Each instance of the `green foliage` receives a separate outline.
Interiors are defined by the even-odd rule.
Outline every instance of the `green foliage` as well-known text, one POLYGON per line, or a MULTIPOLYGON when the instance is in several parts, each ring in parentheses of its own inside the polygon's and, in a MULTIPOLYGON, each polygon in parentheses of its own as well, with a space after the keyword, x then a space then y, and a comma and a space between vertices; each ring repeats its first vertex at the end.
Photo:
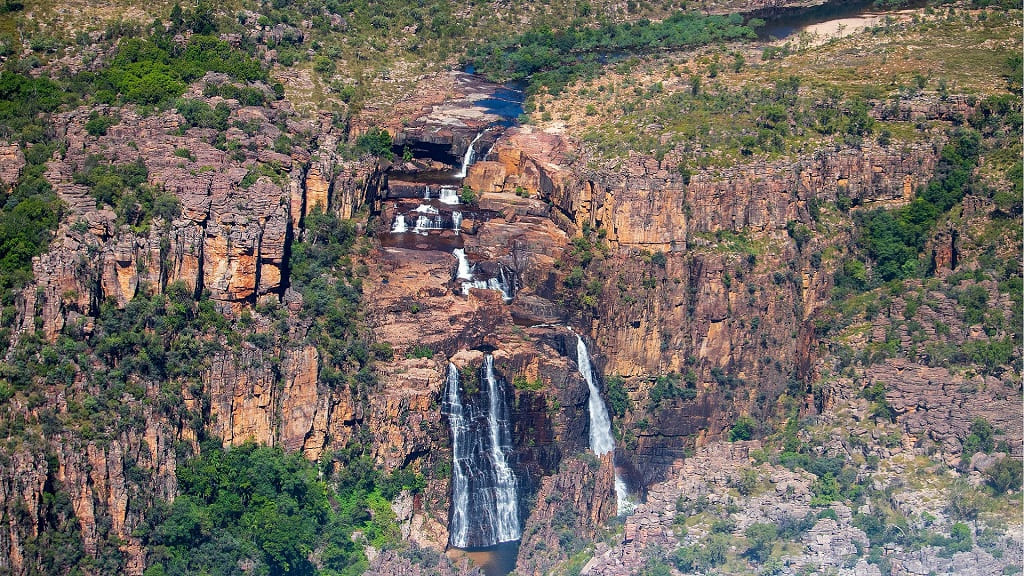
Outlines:
MULTIPOLYGON (((0 209, 0 305, 12 305, 14 293, 31 279, 31 259, 46 250, 53 230, 57 227, 63 211, 63 205, 44 176, 45 163, 55 149, 52 145, 37 144, 29 149, 26 158, 28 163, 14 188, 0 209)), ((0 77, 1 83, 5 75, 0 77)))
POLYGON ((183 99, 176 103, 177 111, 184 117, 186 128, 211 128, 223 131, 228 128, 228 121, 231 111, 227 104, 223 102, 218 103, 215 107, 210 107, 205 101, 193 99, 183 99))
POLYGON ((463 204, 471 206, 475 206, 479 199, 475 191, 469 185, 463 185, 460 190, 459 194, 460 202, 463 204))
POLYGON ((969 286, 957 295, 957 301, 963 308, 964 319, 967 324, 972 325, 981 323, 987 310, 988 300, 988 292, 984 287, 978 284, 974 284, 969 286))
POLYGON ((176 46, 171 38, 157 35, 148 39, 136 38, 124 39, 118 44, 118 48, 108 67, 95 77, 96 89, 120 94, 125 101, 145 105, 163 104, 181 95, 187 84, 200 78, 208 72, 218 72, 226 74, 237 81, 266 81, 268 77, 266 72, 258 62, 216 37, 197 34, 190 38, 184 49, 176 46))
POLYGON ((662 401, 677 399, 687 400, 695 398, 697 394, 695 386, 689 382, 681 383, 682 378, 677 372, 671 372, 658 376, 655 380, 654 386, 650 390, 648 394, 651 406, 655 407, 659 406, 662 401))
POLYGON ((492 40, 470 50, 467 57, 481 73, 500 80, 529 80, 528 91, 533 92, 545 85, 550 93, 557 94, 568 83, 576 79, 590 76, 598 70, 601 55, 609 53, 641 53, 711 44, 720 41, 755 38, 754 28, 743 24, 742 16, 703 16, 686 12, 678 12, 659 23, 646 20, 622 23, 606 23, 597 27, 572 26, 556 31, 546 26, 536 27, 518 36, 508 36, 492 40))
POLYGON ((627 411, 632 409, 631 402, 624 386, 624 381, 622 377, 617 375, 611 375, 606 379, 605 386, 605 398, 609 409, 613 416, 620 418, 624 416, 627 411))
POLYGON ((1020 491, 1022 486, 1022 477, 1024 477, 1024 466, 1020 460, 1012 456, 1007 455, 1001 459, 985 471, 986 481, 998 496, 1011 490, 1016 491, 1020 491))
POLYGON ((401 536, 388 500, 404 488, 422 489, 422 478, 406 470, 387 477, 378 473, 365 455, 347 461, 337 479, 337 489, 318 479, 316 467, 298 454, 286 454, 279 448, 247 444, 225 451, 212 443, 204 445, 203 455, 178 469, 180 495, 153 520, 148 540, 150 571, 171 575, 199 573, 236 574, 242 564, 249 564, 258 573, 277 575, 300 573, 358 574, 367 568, 361 545, 351 537, 358 529, 369 544, 381 548, 396 544, 401 536))
POLYGON ((697 545, 680 547, 672 556, 672 561, 676 568, 682 572, 706 571, 724 563, 732 540, 729 535, 722 533, 713 533, 697 545))
POLYGON ((429 359, 434 357, 434 351, 429 347, 421 344, 417 344, 410 349, 406 354, 406 358, 422 358, 429 359))
POLYGON ((392 150, 392 138, 389 132, 380 128, 372 127, 358 137, 356 141, 356 150, 361 153, 366 153, 390 160, 394 158, 394 154, 392 150))
POLYGON ((884 384, 880 382, 876 382, 870 386, 864 388, 861 393, 862 396, 871 402, 871 416, 876 419, 884 419, 895 423, 896 413, 888 403, 886 398, 884 384))
MULTIPOLYGON (((180 203, 175 195, 155 188, 146 184, 148 170, 141 160, 128 164, 109 164, 103 157, 94 155, 87 158, 82 170, 73 174, 74 182, 89 187, 91 195, 96 199, 97 206, 110 205, 118 216, 118 224, 128 224, 137 229, 144 229, 154 217, 159 217, 168 223, 180 214, 180 203)), ((176 155, 191 155, 187 149, 175 150, 176 155)))
POLYGON ((972 421, 969 434, 963 443, 962 458, 968 461, 972 455, 978 452, 989 453, 993 451, 995 447, 994 436, 994 431, 990 423, 983 418, 979 417, 972 421))
POLYGON ((362 294, 362 280, 354 274, 350 253, 356 240, 356 225, 350 220, 342 220, 333 214, 325 214, 320 207, 316 207, 305 218, 305 234, 302 241, 294 243, 289 263, 293 287, 303 295, 302 315, 312 321, 306 338, 316 343, 325 364, 320 378, 331 387, 340 387, 346 384, 353 389, 375 385, 376 379, 372 367, 373 355, 367 340, 359 311, 362 294))
POLYGON ((729 437, 732 442, 748 440, 752 439, 756 428, 756 424, 753 419, 748 416, 741 416, 736 422, 730 430, 729 437))
POLYGON ((970 184, 971 174, 979 156, 979 136, 975 131, 960 128, 954 131, 949 142, 943 149, 934 177, 923 191, 906 207, 893 211, 877 210, 858 215, 858 223, 861 229, 860 245, 875 264, 874 274, 882 281, 912 277, 926 271, 917 261, 934 223, 963 198, 970 184))
POLYGON ((517 390, 540 391, 543 387, 543 381, 539 379, 533 380, 528 379, 523 374, 518 374, 513 379, 513 385, 517 390))
POLYGON ((120 117, 113 115, 102 115, 95 111, 90 114, 89 120, 85 123, 85 128, 88 134, 95 137, 105 135, 110 127, 120 122, 120 117))
POLYGON ((35 78, 5 70, 0 72, 0 135, 8 139, 19 140, 23 142, 42 142, 47 139, 45 128, 46 124, 45 115, 56 111, 70 96, 60 84, 46 77, 35 78))
POLYGON ((89 186, 91 195, 95 198, 98 207, 105 205, 116 206, 126 191, 134 189, 145 183, 148 177, 148 170, 141 160, 131 164, 108 164, 102 156, 94 155, 87 158, 86 162, 81 171, 77 172, 73 175, 75 183, 89 186))
POLYGON ((831 503, 842 499, 841 497, 838 483, 832 473, 828 472, 823 475, 818 477, 812 487, 812 493, 811 506, 826 506, 831 503))
POLYGON ((773 524, 763 523, 755 523, 746 528, 745 535, 750 545, 745 553, 754 560, 758 562, 764 562, 770 554, 774 543, 778 537, 778 530, 773 524))

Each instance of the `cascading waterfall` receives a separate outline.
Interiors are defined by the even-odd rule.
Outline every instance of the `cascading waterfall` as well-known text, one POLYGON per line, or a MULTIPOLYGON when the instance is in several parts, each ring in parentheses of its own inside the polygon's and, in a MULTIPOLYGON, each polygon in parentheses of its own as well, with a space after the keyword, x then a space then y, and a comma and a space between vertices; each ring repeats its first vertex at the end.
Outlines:
POLYGON ((423 199, 425 200, 429 200, 430 198, 430 186, 426 185, 424 189, 424 194, 423 199))
POLYGON ((443 230, 445 227, 444 219, 437 215, 426 215, 425 214, 417 217, 413 232, 423 235, 427 235, 429 230, 443 230))
POLYGON ((502 294, 503 300, 507 303, 513 299, 515 290, 514 281, 510 281, 509 275, 503 266, 499 270, 498 277, 491 278, 484 280, 475 280, 462 283, 462 294, 468 296, 471 288, 484 289, 498 291, 502 294))
POLYGON ((463 213, 460 211, 452 211, 453 230, 457 232, 461 232, 461 226, 463 219, 463 213))
POLYGON ((506 458, 506 453, 512 450, 510 425, 507 405, 504 398, 500 393, 493 368, 493 356, 488 353, 485 357, 485 377, 488 383, 489 408, 488 419, 491 443, 491 456, 495 471, 495 522, 497 542, 504 542, 518 539, 520 535, 516 486, 516 478, 506 458))
MULTIPOLYGON (((577 364, 579 372, 587 383, 589 392, 588 408, 589 414, 589 437, 591 449, 598 457, 612 451, 614 460, 614 439, 611 429, 611 423, 607 408, 594 382, 593 371, 588 350, 581 336, 577 335, 577 364)), ((617 505, 617 515, 630 514, 636 506, 628 492, 628 488, 625 481, 616 470, 615 475, 615 486, 617 505)))
POLYGON ((460 205, 460 200, 457 188, 449 186, 442 186, 439 191, 439 201, 445 204, 452 205, 460 205))
POLYGON ((468 169, 473 160, 474 154, 474 149, 473 147, 482 136, 484 132, 482 132, 477 134, 477 135, 468 147, 465 153, 460 171, 455 176, 460 179, 466 177, 468 169))
POLYGON ((393 225, 391 229, 391 233, 404 233, 408 231, 408 228, 405 219, 404 215, 399 214, 395 216, 393 225))
POLYGON ((453 462, 451 519, 449 530, 451 545, 457 548, 483 547, 518 540, 521 535, 518 507, 517 482, 507 457, 512 448, 508 404, 494 373, 492 356, 485 355, 486 412, 472 402, 464 406, 460 397, 460 382, 458 369, 450 362, 447 377, 446 407, 452 435, 453 462))
POLYGON ((452 251, 458 261, 458 266, 456 278, 462 280, 472 280, 472 268, 465 253, 464 249, 460 248, 457 248, 452 251))
POLYGON ((449 529, 451 543, 458 547, 466 547, 469 518, 469 483, 465 467, 468 467, 471 456, 471 447, 464 441, 469 431, 459 393, 459 372, 454 364, 448 363, 447 386, 448 414, 452 438, 453 463, 451 520, 449 529))

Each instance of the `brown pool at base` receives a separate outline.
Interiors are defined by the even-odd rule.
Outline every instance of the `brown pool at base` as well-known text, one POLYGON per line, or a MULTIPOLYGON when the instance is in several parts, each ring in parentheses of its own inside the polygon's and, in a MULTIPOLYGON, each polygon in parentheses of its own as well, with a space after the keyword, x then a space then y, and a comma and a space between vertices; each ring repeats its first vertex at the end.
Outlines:
POLYGON ((486 576, 505 576, 514 570, 520 545, 520 541, 512 541, 498 544, 490 547, 466 549, 449 548, 446 554, 454 561, 467 556, 475 565, 481 568, 486 576))

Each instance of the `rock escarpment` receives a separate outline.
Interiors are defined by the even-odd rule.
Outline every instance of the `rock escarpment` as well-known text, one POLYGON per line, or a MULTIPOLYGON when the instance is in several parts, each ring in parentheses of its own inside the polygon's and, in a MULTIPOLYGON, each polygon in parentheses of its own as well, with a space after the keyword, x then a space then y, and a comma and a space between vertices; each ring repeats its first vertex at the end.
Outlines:
MULTIPOLYGON (((608 246, 587 265, 597 284, 586 285, 592 299, 581 309, 606 360, 601 371, 622 376, 638 410, 629 418, 648 421, 651 430, 627 434, 630 451, 648 480, 655 478, 697 437, 720 431, 740 413, 772 411, 773 399, 786 392, 800 396, 810 378, 814 351, 812 319, 829 301, 833 272, 850 232, 850 221, 834 207, 826 221, 822 211, 842 197, 858 207, 899 205, 911 198, 914 190, 929 179, 936 160, 936 146, 924 145, 828 149, 791 161, 746 165, 715 173, 705 171, 688 178, 667 167, 674 163, 635 156, 594 169, 586 157, 573 161, 572 144, 557 136, 526 128, 513 130, 493 148, 493 159, 473 165, 466 182, 487 194, 520 190, 541 197, 553 205, 552 220, 574 237, 588 230, 588 241, 608 246), (695 400, 647 400, 657 378, 668 375, 696 392, 695 400), (832 232, 796 239, 796 228, 832 232)), ((540 292, 550 299, 564 299, 575 295, 549 283, 540 292)))

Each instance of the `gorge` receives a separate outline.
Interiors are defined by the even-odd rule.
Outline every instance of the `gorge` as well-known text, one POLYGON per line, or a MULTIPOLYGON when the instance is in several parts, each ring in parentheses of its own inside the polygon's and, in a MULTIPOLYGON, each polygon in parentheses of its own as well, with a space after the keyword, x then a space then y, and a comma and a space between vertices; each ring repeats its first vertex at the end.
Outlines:
POLYGON ((1022 569, 1021 269, 1020 6, 978 1, 906 6, 869 27, 818 42, 760 37, 739 12, 784 10, 810 2, 585 3, 297 2, 131 6, 114 0, 115 9, 8 2, 0 12, 0 343, 0 574, 130 574, 520 575, 831 574, 843 575, 1014 574, 1022 569))

